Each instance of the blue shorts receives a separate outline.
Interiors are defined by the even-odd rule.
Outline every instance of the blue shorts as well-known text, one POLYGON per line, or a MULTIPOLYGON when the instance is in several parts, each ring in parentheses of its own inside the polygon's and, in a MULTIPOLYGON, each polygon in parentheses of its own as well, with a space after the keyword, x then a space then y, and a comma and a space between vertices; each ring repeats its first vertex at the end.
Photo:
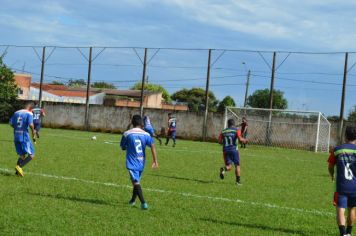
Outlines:
POLYGON ((35 152, 33 145, 31 141, 25 142, 16 142, 15 140, 15 146, 17 154, 21 156, 28 154, 32 156, 35 152))
POLYGON ((232 163, 236 166, 239 166, 240 164, 239 152, 237 151, 224 151, 223 153, 224 161, 226 166, 231 165, 232 163))
POLYGON ((41 127, 41 123, 34 123, 34 129, 37 131, 39 131, 41 127))
POLYGON ((335 191, 334 198, 334 204, 339 208, 347 208, 356 207, 356 195, 353 195, 339 194, 336 192, 335 191))
POLYGON ((128 169, 131 181, 139 183, 141 178, 142 172, 144 171, 132 170, 128 169))
POLYGON ((167 137, 170 137, 174 139, 176 138, 176 130, 169 130, 167 135, 169 136, 167 137))
POLYGON ((145 128, 144 130, 148 133, 149 133, 151 137, 154 136, 154 129, 152 128, 145 128))

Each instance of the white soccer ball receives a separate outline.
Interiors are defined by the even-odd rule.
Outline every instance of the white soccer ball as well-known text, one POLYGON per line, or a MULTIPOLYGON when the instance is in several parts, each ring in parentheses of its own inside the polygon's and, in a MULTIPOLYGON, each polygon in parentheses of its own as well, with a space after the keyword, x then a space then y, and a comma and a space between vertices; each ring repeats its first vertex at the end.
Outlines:
POLYGON ((94 136, 90 139, 95 140, 97 139, 96 136, 94 136))

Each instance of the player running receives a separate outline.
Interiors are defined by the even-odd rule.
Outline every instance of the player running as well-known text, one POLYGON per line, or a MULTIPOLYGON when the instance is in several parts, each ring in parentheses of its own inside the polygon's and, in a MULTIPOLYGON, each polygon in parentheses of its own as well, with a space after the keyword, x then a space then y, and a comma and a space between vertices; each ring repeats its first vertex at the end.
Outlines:
POLYGON ((168 130, 166 140, 165 146, 166 144, 167 146, 171 137, 173 140, 173 147, 177 146, 176 145, 176 119, 170 112, 168 115, 168 130))
POLYGON ((141 176, 144 169, 145 164, 146 160, 145 151, 146 146, 151 147, 152 157, 153 155, 153 161, 152 168, 157 168, 158 166, 156 152, 154 142, 152 137, 146 132, 142 128, 142 119, 140 115, 134 115, 131 122, 134 128, 127 131, 123 134, 120 144, 122 150, 126 150, 126 168, 128 169, 133 188, 132 198, 128 203, 133 206, 135 203, 137 196, 139 197, 141 204, 141 209, 147 210, 148 206, 144 199, 143 194, 140 183, 141 176))
POLYGON ((223 154, 225 165, 225 166, 220 168, 220 178, 224 180, 225 172, 226 171, 230 171, 232 168, 232 162, 235 166, 236 184, 239 185, 241 184, 240 175, 240 160, 239 153, 237 149, 237 139, 241 142, 247 142, 247 140, 242 137, 241 134, 241 130, 236 127, 235 126, 235 122, 233 119, 229 119, 228 122, 228 128, 224 129, 221 133, 219 137, 219 143, 223 145, 223 154))
POLYGON ((356 126, 348 126, 345 131, 346 143, 336 147, 334 149, 331 153, 328 160, 329 165, 328 169, 332 181, 334 181, 334 170, 336 165, 336 191, 334 194, 334 204, 336 207, 337 222, 339 229, 340 235, 344 236, 347 235, 351 235, 352 230, 352 226, 355 220, 356 216, 355 212, 356 202, 356 126), (347 221, 345 219, 345 211, 346 207, 348 210, 348 214, 347 221), (347 228, 345 226, 347 222, 347 228))
MULTIPOLYGON (((247 135, 248 135, 247 131, 248 127, 248 123, 246 117, 243 117, 242 119, 242 123, 240 124, 241 128, 241 134, 244 139, 247 139, 247 135)), ((241 142, 241 148, 246 148, 246 143, 241 142)))
POLYGON ((39 133, 41 126, 41 118, 45 116, 45 111, 37 105, 32 109, 33 117, 34 128, 36 132, 36 134, 33 138, 34 144, 36 144, 36 138, 39 138, 39 133))
POLYGON ((159 136, 155 134, 155 131, 150 121, 150 120, 149 116, 148 116, 144 114, 143 123, 144 127, 144 131, 145 131, 151 135, 151 137, 155 137, 159 142, 161 146, 162 145, 162 141, 160 137, 159 136))
POLYGON ((17 175, 23 177, 24 175, 22 168, 34 158, 34 148, 31 142, 30 137, 28 131, 29 126, 32 131, 32 137, 35 137, 36 132, 34 128, 33 119, 33 115, 31 111, 33 107, 33 103, 27 103, 23 109, 18 111, 14 113, 10 120, 10 124, 14 130, 14 142, 16 151, 19 156, 15 169, 17 175))

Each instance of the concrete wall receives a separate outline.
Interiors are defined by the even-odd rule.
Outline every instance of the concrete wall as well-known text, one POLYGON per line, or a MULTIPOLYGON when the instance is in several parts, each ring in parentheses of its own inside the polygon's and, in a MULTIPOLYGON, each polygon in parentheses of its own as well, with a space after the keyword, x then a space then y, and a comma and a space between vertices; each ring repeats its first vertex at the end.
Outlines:
MULTIPOLYGON (((272 127, 272 133, 279 133, 276 135, 272 135, 272 143, 276 146, 300 148, 314 150, 317 126, 314 123, 309 126, 296 124, 292 125, 285 123, 299 123, 291 118, 279 118, 275 122, 272 127)), ((130 122, 130 117, 135 114, 139 114, 139 108, 118 107, 112 106, 91 105, 89 113, 90 130, 110 132, 124 132, 127 128, 130 122)), ((47 116, 43 120, 43 125, 47 127, 60 127, 67 128, 84 129, 85 105, 79 104, 51 103, 45 102, 44 107, 47 116)), ((177 136, 185 139, 200 140, 202 135, 203 113, 199 113, 183 111, 176 111, 177 125, 177 136)), ((207 134, 208 140, 216 141, 223 126, 224 118, 224 114, 213 113, 209 113, 207 121, 207 134)), ((150 116, 151 121, 158 134, 162 129, 167 128, 167 123, 168 119, 167 114, 172 111, 159 109, 152 109, 146 108, 145 113, 150 116)), ((265 126, 253 123, 253 117, 250 117, 249 128, 249 139, 253 142, 257 140, 264 142, 266 136, 267 122, 265 126)), ((330 144, 333 145, 337 144, 338 124, 332 122, 330 144)))

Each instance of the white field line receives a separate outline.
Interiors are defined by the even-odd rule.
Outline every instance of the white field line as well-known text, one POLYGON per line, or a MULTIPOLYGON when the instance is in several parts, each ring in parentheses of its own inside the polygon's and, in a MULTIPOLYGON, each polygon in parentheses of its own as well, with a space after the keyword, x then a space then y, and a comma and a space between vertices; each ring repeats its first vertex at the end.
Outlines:
MULTIPOLYGON (((145 191, 155 192, 167 194, 179 195, 185 197, 191 198, 206 199, 214 201, 227 202, 238 203, 247 205, 254 206, 283 210, 291 211, 296 212, 303 214, 308 214, 326 216, 334 216, 334 213, 329 212, 320 210, 312 209, 308 209, 288 207, 281 206, 274 204, 269 203, 253 202, 246 201, 238 199, 234 199, 204 195, 200 195, 192 193, 180 192, 176 192, 168 190, 149 188, 144 188, 145 191)), ((48 178, 56 179, 61 180, 75 181, 89 184, 93 184, 112 187, 119 188, 126 188, 130 189, 133 187, 129 185, 122 185, 114 183, 101 182, 90 180, 81 179, 74 177, 58 176, 49 174, 29 172, 26 172, 26 174, 48 178)), ((0 171, 8 173, 12 173, 15 172, 5 168, 0 168, 0 171)))

